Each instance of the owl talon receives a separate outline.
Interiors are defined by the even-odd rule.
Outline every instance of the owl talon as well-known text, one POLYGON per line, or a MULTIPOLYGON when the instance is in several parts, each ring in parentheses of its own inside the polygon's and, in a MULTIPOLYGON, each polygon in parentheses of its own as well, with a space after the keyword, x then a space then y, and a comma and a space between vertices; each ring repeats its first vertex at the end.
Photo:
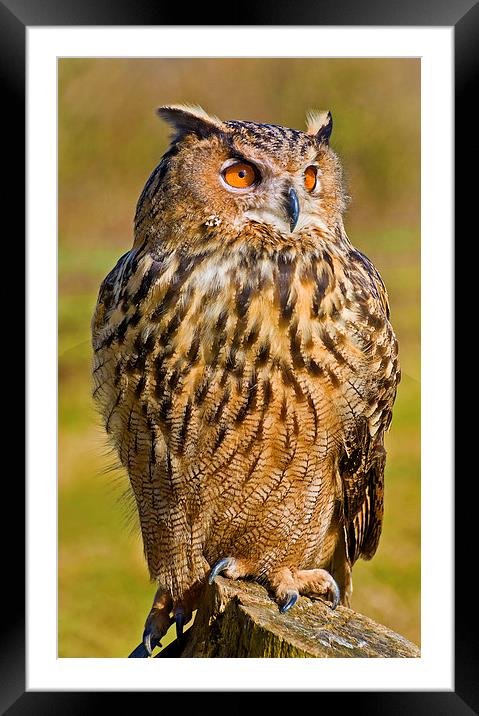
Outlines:
POLYGON ((330 608, 335 611, 341 600, 341 594, 337 583, 330 573, 323 569, 300 570, 296 569, 282 568, 267 577, 280 609, 281 614, 288 611, 296 602, 300 594, 312 598, 318 598, 322 600, 330 599, 330 608))
POLYGON ((143 641, 146 651, 150 657, 153 651, 156 646, 160 645, 160 640, 152 637, 152 633, 149 629, 145 631, 143 637, 143 641))
POLYGON ((323 602, 325 598, 331 602, 330 606, 332 610, 335 610, 341 601, 341 595, 339 587, 336 581, 329 572, 323 569, 315 569, 311 570, 298 570, 295 574, 295 578, 298 589, 301 594, 314 598, 320 598, 323 602))
POLYGON ((331 610, 335 610, 339 604, 340 600, 340 590, 335 580, 331 576, 332 584, 331 582, 330 590, 332 594, 332 599, 331 610))
POLYGON ((149 658, 156 646, 161 646, 159 638, 153 637, 151 629, 147 628, 143 634, 143 638, 142 643, 137 646, 130 654, 128 658, 149 658))
POLYGON ((129 654, 128 658, 147 658, 151 655, 150 654, 147 650, 145 645, 143 641, 129 654))
POLYGON ((284 613, 290 609, 296 602, 299 596, 299 592, 291 590, 287 592, 286 599, 280 607, 280 613, 284 613))
POLYGON ((217 561, 213 567, 208 578, 208 584, 212 584, 216 576, 227 569, 233 568, 235 564, 234 558, 224 558, 217 561))
POLYGON ((164 589, 159 588, 156 593, 152 608, 146 620, 141 644, 130 654, 129 658, 147 658, 152 656, 152 653, 156 647, 161 646, 160 640, 166 633, 174 620, 170 615, 172 605, 170 596, 164 589))
POLYGON ((185 622, 186 624, 186 619, 184 611, 181 607, 175 610, 175 619, 177 639, 183 636, 184 628, 185 622))

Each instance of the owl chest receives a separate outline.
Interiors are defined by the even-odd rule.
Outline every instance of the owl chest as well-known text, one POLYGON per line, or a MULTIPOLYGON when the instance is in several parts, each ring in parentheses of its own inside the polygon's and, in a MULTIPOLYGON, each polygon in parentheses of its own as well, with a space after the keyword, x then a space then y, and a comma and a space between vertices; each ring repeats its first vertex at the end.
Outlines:
POLYGON ((300 445, 310 446, 329 441, 342 429, 335 401, 342 384, 354 369, 353 363, 364 357, 347 333, 349 320, 339 295, 330 291, 319 305, 314 287, 299 279, 281 283, 281 275, 275 282, 257 274, 252 281, 240 280, 237 273, 220 277, 217 272, 211 282, 203 273, 202 280, 185 287, 180 300, 165 313, 156 334, 155 348, 149 362, 149 406, 169 442, 185 455, 195 456, 206 445, 217 455, 231 456, 234 451, 251 449, 254 442, 275 443, 282 446, 281 453, 286 456, 300 445))

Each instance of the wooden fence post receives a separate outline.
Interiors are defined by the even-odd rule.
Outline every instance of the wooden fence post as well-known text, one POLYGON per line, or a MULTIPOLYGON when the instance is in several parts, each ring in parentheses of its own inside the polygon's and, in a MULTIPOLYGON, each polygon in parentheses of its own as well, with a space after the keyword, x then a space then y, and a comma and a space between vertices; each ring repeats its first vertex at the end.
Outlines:
POLYGON ((246 657, 346 658, 369 657, 417 658, 421 655, 418 647, 393 631, 363 615, 341 606, 334 611, 325 603, 302 596, 293 608, 284 614, 279 613, 277 604, 270 599, 266 590, 255 582, 233 581, 217 576, 213 585, 207 589, 193 625, 183 636, 158 653, 158 657, 203 658, 246 657))

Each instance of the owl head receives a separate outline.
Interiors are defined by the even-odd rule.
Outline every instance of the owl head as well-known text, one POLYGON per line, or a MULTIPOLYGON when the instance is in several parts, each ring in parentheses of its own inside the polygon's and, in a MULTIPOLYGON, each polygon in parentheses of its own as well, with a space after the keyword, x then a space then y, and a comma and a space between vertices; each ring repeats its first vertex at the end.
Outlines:
POLYGON ((266 236, 270 242, 281 241, 298 242, 311 232, 332 230, 340 221, 344 206, 340 163, 329 145, 332 128, 331 112, 312 112, 308 114, 306 132, 276 125, 234 120, 223 121, 198 107, 175 105, 161 107, 157 114, 174 128, 171 145, 150 177, 139 199, 135 219, 136 240, 148 240, 172 247, 212 241, 215 237, 266 236))

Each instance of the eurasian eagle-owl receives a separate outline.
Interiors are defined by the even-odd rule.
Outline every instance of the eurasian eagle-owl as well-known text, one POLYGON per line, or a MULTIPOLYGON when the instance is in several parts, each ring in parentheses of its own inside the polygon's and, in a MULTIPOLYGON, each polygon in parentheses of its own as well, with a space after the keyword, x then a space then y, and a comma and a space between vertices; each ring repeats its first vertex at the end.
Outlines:
POLYGON ((134 244, 102 282, 92 324, 94 395, 134 493, 150 575, 159 585, 144 631, 144 655, 151 652, 174 619, 180 632, 197 604, 206 581, 220 572, 231 578, 251 577, 268 585, 283 612, 302 594, 318 595, 347 605, 351 588, 351 567, 359 557, 372 558, 379 542, 383 514, 384 434, 389 425, 400 371, 385 287, 372 262, 350 244, 343 225, 344 198, 340 163, 329 145, 332 123, 331 113, 310 113, 306 132, 248 121, 223 121, 194 106, 167 106, 158 112, 175 130, 171 145, 149 178, 136 206, 134 244))

